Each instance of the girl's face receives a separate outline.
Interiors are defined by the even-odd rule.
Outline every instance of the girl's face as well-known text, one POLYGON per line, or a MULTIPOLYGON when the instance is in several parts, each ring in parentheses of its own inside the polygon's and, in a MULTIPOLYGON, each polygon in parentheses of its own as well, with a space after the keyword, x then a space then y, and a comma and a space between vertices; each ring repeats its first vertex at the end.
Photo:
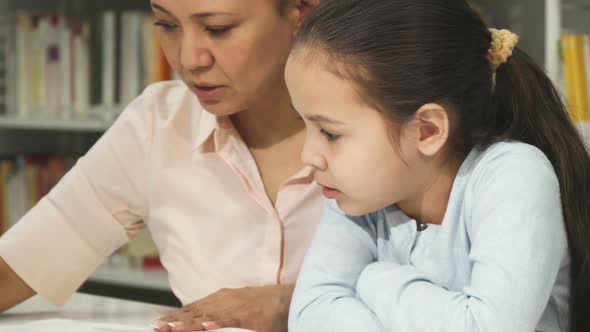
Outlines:
POLYGON ((256 106, 255 104, 284 90, 284 67, 298 19, 297 11, 288 7, 285 13, 279 13, 277 0, 151 0, 154 16, 154 20, 166 58, 172 67, 199 99, 204 108, 217 115, 229 115, 256 106))
POLYGON ((411 131, 411 126, 402 127, 399 140, 399 148, 395 148, 392 138, 393 133, 382 114, 363 103, 352 85, 347 81, 336 76, 317 63, 307 64, 305 50, 298 50, 291 55, 286 65, 286 82, 294 106, 305 122, 307 129, 306 140, 302 154, 303 162, 315 168, 315 179, 323 188, 325 196, 335 199, 342 210, 351 215, 362 215, 408 199, 413 199, 419 189, 418 180, 421 175, 420 154, 415 143, 417 134, 411 131))

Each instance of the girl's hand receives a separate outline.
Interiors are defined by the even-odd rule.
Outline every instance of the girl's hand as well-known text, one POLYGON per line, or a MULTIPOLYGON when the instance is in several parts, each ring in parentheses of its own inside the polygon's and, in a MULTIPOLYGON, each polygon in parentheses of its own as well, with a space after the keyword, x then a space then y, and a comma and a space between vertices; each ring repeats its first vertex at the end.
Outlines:
POLYGON ((166 332, 207 331, 227 327, 237 327, 262 332, 278 332, 287 331, 288 312, 294 285, 271 285, 273 286, 249 287, 234 289, 222 289, 202 299, 187 305, 173 313, 161 318, 153 324, 155 331, 166 332))

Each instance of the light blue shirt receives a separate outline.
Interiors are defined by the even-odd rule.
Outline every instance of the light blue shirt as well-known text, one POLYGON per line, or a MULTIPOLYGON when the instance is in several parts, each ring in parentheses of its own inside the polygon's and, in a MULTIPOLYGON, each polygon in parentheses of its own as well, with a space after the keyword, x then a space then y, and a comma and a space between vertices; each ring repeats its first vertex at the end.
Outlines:
POLYGON ((515 142, 501 142, 484 149, 473 149, 461 166, 453 185, 447 209, 441 226, 430 224, 424 231, 418 231, 416 222, 394 206, 360 217, 351 217, 344 214, 332 200, 327 202, 325 214, 303 264, 292 301, 289 322, 289 332, 310 331, 473 332, 477 331, 500 332, 565 331, 568 323, 569 259, 557 177, 550 163, 543 153, 533 146, 515 142))

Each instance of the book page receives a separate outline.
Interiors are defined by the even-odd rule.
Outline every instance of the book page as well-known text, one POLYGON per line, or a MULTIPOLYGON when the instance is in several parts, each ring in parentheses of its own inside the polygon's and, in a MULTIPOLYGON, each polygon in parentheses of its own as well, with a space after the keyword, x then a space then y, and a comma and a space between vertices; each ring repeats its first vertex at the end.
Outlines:
MULTIPOLYGON (((142 326, 134 325, 112 324, 105 324, 97 322, 92 322, 76 321, 56 319, 52 319, 50 320, 43 320, 32 322, 28 322, 20 324, 14 324, 0 327, 0 331, 5 332, 20 332, 24 331, 31 332, 153 332, 153 328, 149 325, 142 326)), ((225 329, 214 330, 220 332, 254 332, 254 331, 236 328, 223 328, 225 329)))

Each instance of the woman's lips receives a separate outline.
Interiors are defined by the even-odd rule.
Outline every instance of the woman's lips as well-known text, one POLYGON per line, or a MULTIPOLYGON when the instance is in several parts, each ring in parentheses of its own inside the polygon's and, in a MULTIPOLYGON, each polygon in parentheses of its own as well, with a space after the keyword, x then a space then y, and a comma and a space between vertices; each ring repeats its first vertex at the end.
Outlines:
POLYGON ((223 92, 225 90, 225 86, 202 85, 198 85, 194 84, 193 86, 193 90, 198 97, 205 100, 218 98, 223 92))

